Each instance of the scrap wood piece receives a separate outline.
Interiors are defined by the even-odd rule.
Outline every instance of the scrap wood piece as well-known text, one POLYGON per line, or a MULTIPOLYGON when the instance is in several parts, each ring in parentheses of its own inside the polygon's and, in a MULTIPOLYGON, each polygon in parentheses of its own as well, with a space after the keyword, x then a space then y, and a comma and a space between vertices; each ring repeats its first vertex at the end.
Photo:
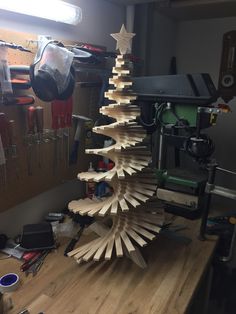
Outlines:
POLYGON ((116 253, 117 257, 122 257, 123 255, 123 250, 121 240, 120 235, 116 234, 115 237, 115 243, 116 253))
POLYGON ((132 229, 141 235, 149 239, 150 240, 156 239, 154 238, 157 236, 154 236, 156 235, 146 230, 145 229, 138 226, 132 225, 131 229, 132 229))
POLYGON ((123 229, 120 234, 125 246, 130 254, 132 252, 135 251, 135 249, 127 234, 123 229))
POLYGON ((129 228, 126 228, 126 232, 138 245, 142 246, 142 247, 147 245, 147 242, 141 237, 133 230, 129 228))
POLYGON ((110 239, 107 245, 106 253, 105 254, 105 260, 110 260, 112 256, 113 249, 114 245, 115 237, 114 234, 110 239))

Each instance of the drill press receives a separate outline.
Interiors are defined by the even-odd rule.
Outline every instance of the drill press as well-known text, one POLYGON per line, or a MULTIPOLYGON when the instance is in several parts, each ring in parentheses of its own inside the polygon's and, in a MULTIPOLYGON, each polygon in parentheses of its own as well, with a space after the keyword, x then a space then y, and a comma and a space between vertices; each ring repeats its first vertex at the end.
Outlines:
POLYGON ((155 140, 159 147, 153 151, 159 156, 155 166, 157 175, 158 183, 157 195, 164 203, 164 207, 166 211, 190 219, 196 219, 202 216, 207 200, 205 196, 205 190, 209 175, 209 166, 214 149, 214 144, 210 137, 205 133, 206 129, 211 127, 216 124, 217 116, 223 109, 213 104, 218 99, 218 93, 209 75, 204 73, 202 74, 174 75, 165 76, 139 77, 133 79, 133 88, 138 97, 137 101, 141 107, 141 113, 140 122, 147 130, 151 134, 157 133, 155 140), (170 158, 174 159, 171 164, 170 158))

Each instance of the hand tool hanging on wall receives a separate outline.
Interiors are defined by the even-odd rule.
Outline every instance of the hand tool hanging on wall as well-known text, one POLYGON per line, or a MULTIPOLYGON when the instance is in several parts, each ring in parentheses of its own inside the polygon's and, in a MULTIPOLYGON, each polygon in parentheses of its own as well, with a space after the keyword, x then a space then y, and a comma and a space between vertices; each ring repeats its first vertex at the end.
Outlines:
POLYGON ((72 61, 87 64, 100 64, 104 62, 106 58, 110 57, 114 58, 118 55, 117 54, 113 52, 108 52, 103 49, 86 44, 82 44, 84 45, 74 46, 67 46, 74 54, 74 60, 72 61))
POLYGON ((44 108, 40 106, 38 106, 35 108, 36 118, 36 122, 37 138, 36 142, 38 147, 37 160, 38 158, 38 167, 41 168, 41 151, 40 147, 42 143, 43 134, 44 126, 44 108))
POLYGON ((14 95, 10 96, 4 96, 1 101, 2 104, 5 105, 9 106, 14 105, 24 106, 25 105, 30 105, 34 104, 35 100, 35 98, 31 95, 27 95, 17 96, 14 95))
POLYGON ((71 152, 70 153, 69 165, 76 164, 78 159, 78 154, 81 136, 82 132, 85 131, 85 142, 87 138, 91 138, 93 123, 92 119, 84 116, 77 115, 73 115, 73 120, 76 121, 76 131, 74 136, 74 140, 71 152))
POLYGON ((2 140, 3 147, 5 151, 6 156, 10 155, 9 154, 10 143, 9 130, 9 120, 7 118, 5 113, 1 112, 0 113, 0 133, 2 140))
POLYGON ((88 52, 99 58, 109 58, 107 57, 115 58, 117 57, 117 53, 116 52, 112 52, 106 51, 102 48, 93 46, 94 45, 87 44, 84 44, 74 47, 77 48, 83 51, 88 52))
POLYGON ((13 91, 12 90, 11 79, 10 72, 8 64, 8 59, 7 48, 0 46, 0 91, 1 97, 5 95, 11 95, 13 91))
POLYGON ((0 136, 0 186, 6 184, 6 161, 4 149, 3 147, 1 135, 0 136))
POLYGON ((12 78, 11 81, 13 91, 16 90, 26 90, 30 88, 31 88, 31 84, 29 80, 28 79, 18 78, 12 78))
POLYGON ((4 186, 5 185, 7 184, 7 177, 6 160, 9 156, 10 140, 9 133, 9 122, 7 118, 6 117, 5 113, 1 112, 0 115, 0 131, 1 141, 0 145, 1 155, 1 165, 3 168, 3 173, 2 178, 3 178, 2 182, 4 186))
POLYGON ((20 75, 28 75, 29 77, 30 66, 26 65, 10 65, 9 67, 12 78, 13 77, 20 75))
POLYGON ((81 49, 73 47, 71 50, 74 54, 74 58, 73 62, 79 62, 85 64, 99 64, 101 61, 95 56, 89 52, 85 51, 84 51, 81 49))
POLYGON ((6 159, 6 157, 8 161, 12 159, 15 163, 14 165, 17 178, 19 178, 18 164, 16 158, 17 160, 17 148, 16 144, 15 125, 15 121, 13 120, 8 120, 5 114, 6 113, 0 113, 0 127, 1 143, 2 147, 1 150, 1 154, 2 164, 4 164, 4 181, 6 185, 7 172, 6 165, 7 167, 6 159))
POLYGON ((56 100, 51 103, 52 123, 52 129, 54 130, 55 134, 56 142, 55 140, 54 161, 54 174, 60 159, 62 160, 63 159, 64 145, 65 147, 66 147, 65 152, 66 157, 64 159, 67 165, 69 157, 69 140, 70 136, 69 133, 69 129, 72 125, 72 115, 73 101, 71 96, 69 99, 64 101, 58 100, 56 100), (66 142, 63 146, 64 137, 66 141, 66 142))
POLYGON ((11 77, 11 81, 13 90, 29 89, 31 87, 31 83, 29 77, 29 68, 31 67, 24 65, 13 65, 9 66, 11 77))
POLYGON ((11 159, 15 161, 15 170, 16 176, 19 180, 20 177, 19 172, 19 168, 18 159, 17 161, 18 156, 16 140, 16 136, 15 121, 13 120, 9 120, 9 135, 10 153, 11 159))
POLYGON ((28 167, 28 175, 30 175, 30 177, 33 173, 33 164, 32 166, 33 160, 33 151, 34 139, 36 123, 36 116, 35 107, 31 106, 27 108, 27 121, 28 133, 27 138, 28 152, 27 156, 28 162, 27 161, 28 167))
POLYGON ((2 40, 0 40, 0 47, 5 47, 13 49, 19 50, 23 52, 27 52, 32 53, 30 50, 20 45, 18 45, 14 43, 9 43, 2 40))

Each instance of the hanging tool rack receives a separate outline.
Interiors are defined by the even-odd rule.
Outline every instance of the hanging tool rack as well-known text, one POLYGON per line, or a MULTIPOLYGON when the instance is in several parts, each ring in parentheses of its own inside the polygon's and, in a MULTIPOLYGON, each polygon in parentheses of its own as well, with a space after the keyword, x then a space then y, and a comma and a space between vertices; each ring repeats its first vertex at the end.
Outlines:
MULTIPOLYGON (((8 62, 11 69, 11 76, 14 93, 14 97, 6 98, 0 102, 0 131, 3 149, 0 148, 0 212, 12 207, 60 184, 76 178, 78 171, 86 170, 91 157, 84 154, 85 146, 84 138, 82 133, 80 146, 77 161, 75 164, 70 165, 68 161, 71 147, 73 146, 74 137, 76 130, 76 125, 72 120, 68 121, 68 111, 57 112, 53 112, 51 103, 47 103, 43 102, 36 97, 29 85, 27 74, 27 67, 32 63, 37 49, 37 45, 31 43, 37 42, 37 35, 9 31, 4 29, 0 29, 0 39, 8 43, 15 43, 16 49, 8 49, 8 62), (52 122, 56 114, 60 114, 64 122, 60 125, 56 125, 52 122), (5 152, 3 157, 1 152, 5 152), (24 48, 30 51, 24 51, 24 48)), ((76 84, 73 96, 65 108, 71 107, 73 114, 86 116, 94 121, 98 118, 99 104, 99 99, 101 84, 99 76, 84 70, 76 74, 76 84), (93 83, 84 86, 80 82, 93 83)), ((62 39, 57 39, 68 45, 73 45, 78 43, 66 41, 62 39)), ((89 69, 95 67, 90 64, 89 69)), ((101 70, 104 66, 105 65, 101 65, 101 70)))

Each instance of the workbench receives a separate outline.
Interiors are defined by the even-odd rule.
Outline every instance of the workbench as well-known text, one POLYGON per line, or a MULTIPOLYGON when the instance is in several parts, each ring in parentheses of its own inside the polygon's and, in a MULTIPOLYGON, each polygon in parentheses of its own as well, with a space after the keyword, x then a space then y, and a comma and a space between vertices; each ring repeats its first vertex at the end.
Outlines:
MULTIPOLYGON (((212 257, 218 240, 214 238, 203 242, 197 239, 199 228, 199 222, 185 220, 178 217, 178 223, 188 224, 189 229, 180 232, 193 239, 189 245, 171 238, 167 238, 163 235, 158 236, 156 241, 144 248, 144 255, 148 264, 148 269, 141 269, 127 258, 117 259, 112 261, 92 264, 77 265, 74 260, 63 256, 64 249, 68 240, 62 240, 59 249, 49 254, 39 273, 34 277, 26 277, 20 271, 20 262, 14 259, 0 260, 0 276, 9 272, 15 272, 19 274, 21 279, 21 284, 17 291, 10 293, 14 307, 9 313, 15 314, 24 309, 28 309, 30 313, 37 314, 41 312, 48 314, 71 313, 85 314, 89 313, 110 314, 144 314, 148 313, 173 314, 194 313, 192 306, 198 297, 198 290, 203 280, 209 272, 212 257)), ((85 243, 91 235, 84 235, 79 244, 85 243)))

